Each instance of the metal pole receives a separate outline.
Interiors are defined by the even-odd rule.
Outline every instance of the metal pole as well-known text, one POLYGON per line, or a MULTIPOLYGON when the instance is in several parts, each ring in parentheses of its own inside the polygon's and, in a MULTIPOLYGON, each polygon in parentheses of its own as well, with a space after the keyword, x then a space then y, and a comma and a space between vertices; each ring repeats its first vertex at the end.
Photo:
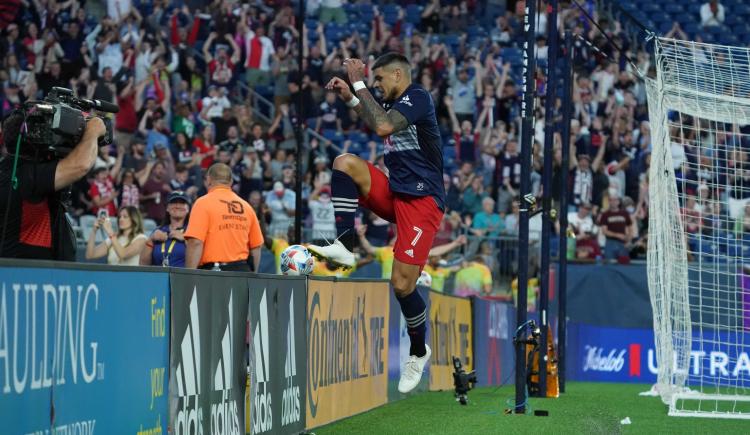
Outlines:
POLYGON ((567 215, 568 201, 569 162, 570 142, 570 130, 571 116, 573 108, 572 99, 573 58, 572 49, 572 34, 568 30, 565 35, 564 49, 565 59, 563 75, 564 83, 564 88, 562 100, 562 159, 563 177, 560 195, 560 211, 559 215, 560 229, 560 249, 558 279, 558 345, 557 350, 559 387, 561 394, 565 392, 566 329, 567 277, 567 235, 568 219, 567 215))
POLYGON ((539 362, 539 397, 547 397, 547 346, 549 331, 548 323, 549 297, 550 238, 551 226, 553 221, 551 208, 552 204, 551 188, 552 184, 553 147, 555 128, 554 115, 557 83, 556 64, 559 47, 558 41, 557 14, 558 0, 550 0, 549 5, 551 10, 548 19, 548 30, 549 40, 545 108, 545 127, 544 160, 542 183, 543 183, 543 198, 542 202, 543 210, 542 221, 540 299, 540 318, 541 328, 539 362))
POLYGON ((302 183, 303 173, 302 168, 303 148, 303 93, 302 89, 303 75, 303 29, 305 18, 305 7, 306 1, 299 0, 299 4, 297 21, 298 41, 297 47, 298 51, 297 55, 298 71, 297 77, 298 91, 296 104, 297 120, 295 124, 296 151, 295 204, 294 235, 296 244, 302 243, 302 183))
MULTIPOLYGON (((526 34, 526 41, 524 45, 524 97, 521 108, 522 124, 520 203, 519 230, 517 313, 518 334, 524 334, 527 314, 527 299, 529 239, 529 203, 525 198, 530 192, 531 153, 533 134, 533 126, 535 91, 535 66, 534 55, 536 16, 536 0, 526 0, 524 27, 526 34)), ((526 401, 526 346, 522 341, 527 337, 519 336, 516 345, 515 409, 515 413, 525 413, 526 401)))

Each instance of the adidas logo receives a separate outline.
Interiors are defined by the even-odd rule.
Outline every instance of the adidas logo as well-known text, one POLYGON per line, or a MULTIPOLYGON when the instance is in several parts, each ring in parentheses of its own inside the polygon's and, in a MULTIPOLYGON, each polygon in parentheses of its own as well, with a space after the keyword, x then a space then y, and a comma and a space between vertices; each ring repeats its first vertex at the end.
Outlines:
POLYGON ((414 253, 413 249, 409 249, 405 251, 405 254, 412 258, 414 258, 414 253))
POLYGON ((182 360, 177 366, 175 374, 178 392, 178 412, 174 424, 176 434, 197 434, 204 433, 202 411, 197 401, 200 395, 201 375, 200 346, 200 332, 197 302, 197 291, 195 287, 189 306, 190 320, 181 342, 181 356, 182 360))
POLYGON ((252 428, 255 434, 269 431, 273 429, 272 410, 272 398, 267 384, 270 379, 269 370, 268 315, 267 306, 266 289, 264 289, 259 307, 260 319, 253 333, 253 341, 255 357, 255 374, 257 381, 257 385, 256 394, 254 399, 252 416, 253 420, 252 428))
POLYGON ((232 353, 232 345, 234 336, 233 325, 233 293, 230 289, 230 296, 227 308, 228 310, 228 323, 221 340, 222 355, 217 364, 214 376, 214 391, 221 393, 221 398, 219 403, 211 403, 211 433, 220 433, 230 435, 240 435, 239 413, 239 409, 237 405, 237 400, 231 397, 232 382, 233 378, 232 367, 234 359, 232 353))
POLYGON ((285 388, 283 392, 282 403, 282 427, 294 423, 299 422, 301 416, 300 411, 300 391, 299 386, 294 384, 294 378, 297 374, 296 369, 295 328, 294 317, 294 294, 292 293, 289 304, 289 322, 286 337, 286 358, 284 367, 285 379, 285 388))

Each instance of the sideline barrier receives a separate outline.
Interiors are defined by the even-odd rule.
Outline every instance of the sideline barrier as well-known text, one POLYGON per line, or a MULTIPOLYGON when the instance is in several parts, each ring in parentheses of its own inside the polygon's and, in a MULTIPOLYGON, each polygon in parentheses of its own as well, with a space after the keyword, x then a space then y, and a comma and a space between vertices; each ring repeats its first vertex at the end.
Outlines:
POLYGON ((474 367, 476 371, 478 383, 482 386, 491 385, 500 385, 513 380, 512 375, 515 371, 515 349, 513 343, 513 333, 516 323, 515 308, 512 304, 481 298, 472 298, 474 343, 474 367))
POLYGON ((308 351, 307 400, 307 428, 313 428, 363 412, 386 403, 387 398, 389 339, 389 288, 387 282, 341 281, 330 279, 309 279, 308 284, 307 311, 308 351))
POLYGON ((115 269, 108 267, 84 267, 48 262, 3 262, 0 266, 0 412, 1 431, 8 434, 47 433, 53 428, 64 433, 105 433, 116 428, 122 432, 144 434, 167 433, 167 401, 168 329, 170 312, 168 302, 168 275, 125 267, 115 269))
POLYGON ((248 278, 250 319, 248 336, 249 346, 249 373, 252 385, 246 410, 250 410, 251 420, 247 426, 248 432, 257 433, 299 433, 305 430, 306 412, 305 389, 307 384, 306 295, 306 281, 304 277, 268 277, 248 278))
POLYGON ((470 299, 445 295, 431 291, 429 295, 430 323, 429 327, 430 333, 429 342, 432 349, 429 371, 429 387, 430 391, 441 390, 452 390, 454 386, 453 377, 454 369, 452 360, 453 356, 459 357, 466 372, 471 371, 474 363, 472 341, 472 312, 470 299))
POLYGON ((170 365, 170 425, 176 434, 207 433, 239 433, 244 427, 244 403, 246 367, 245 360, 245 338, 248 304, 247 278, 240 275, 224 274, 220 276, 197 272, 170 273, 172 309, 170 365))
MULTIPOLYGON (((0 260, 0 419, 5 434, 65 430, 77 433, 130 431, 139 434, 175 433, 297 433, 366 411, 405 396, 395 392, 402 363, 408 355, 409 341, 398 303, 387 281, 312 279, 236 273, 220 273, 174 269, 116 267, 39 262, 13 262, 0 260)), ((418 391, 453 388, 451 356, 459 356, 468 371, 475 365, 475 355, 491 363, 487 368, 478 362, 480 384, 498 383, 504 370, 506 336, 501 331, 512 318, 512 309, 498 302, 457 298, 419 288, 431 311, 427 337, 434 353, 418 391)))

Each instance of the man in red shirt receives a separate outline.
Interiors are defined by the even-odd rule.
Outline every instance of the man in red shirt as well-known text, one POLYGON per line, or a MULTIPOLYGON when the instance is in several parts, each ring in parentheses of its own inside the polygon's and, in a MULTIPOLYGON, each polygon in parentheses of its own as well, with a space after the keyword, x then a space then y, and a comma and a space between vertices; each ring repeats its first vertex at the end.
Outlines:
POLYGON ((269 85, 271 77, 271 71, 270 60, 275 51, 272 40, 265 34, 265 29, 262 24, 258 24, 253 29, 246 32, 245 39, 246 61, 245 59, 246 75, 246 81, 249 87, 253 87, 257 85, 269 85))
POLYGON ((600 215, 598 223, 602 232, 606 238, 606 243, 604 251, 604 258, 610 260, 629 256, 626 247, 631 241, 633 236, 631 231, 633 222, 628 212, 620 209, 620 198, 616 195, 610 195, 609 200, 609 208, 600 215))
POLYGON ((91 183, 89 195, 92 199, 92 210, 95 215, 98 215, 99 211, 103 209, 107 211, 108 216, 116 216, 117 212, 117 207, 116 203, 117 193, 114 188, 114 184, 112 179, 109 175, 106 167, 100 167, 94 170, 94 178, 91 183))

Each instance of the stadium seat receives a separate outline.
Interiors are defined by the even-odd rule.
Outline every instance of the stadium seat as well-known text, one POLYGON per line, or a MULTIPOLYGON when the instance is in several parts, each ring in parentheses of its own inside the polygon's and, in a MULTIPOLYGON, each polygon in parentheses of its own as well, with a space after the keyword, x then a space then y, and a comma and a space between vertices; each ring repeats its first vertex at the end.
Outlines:
POLYGON ((683 5, 675 2, 676 3, 669 3, 665 4, 663 10, 668 13, 673 15, 677 14, 681 14, 685 12, 685 9, 683 5))
POLYGON ((737 35, 736 35, 732 33, 724 33, 719 36, 718 41, 719 43, 723 45, 734 46, 739 46, 741 42, 737 35))
POLYGON ((688 14, 695 16, 697 22, 700 23, 700 10, 702 5, 699 3, 693 3, 688 6, 688 14))

